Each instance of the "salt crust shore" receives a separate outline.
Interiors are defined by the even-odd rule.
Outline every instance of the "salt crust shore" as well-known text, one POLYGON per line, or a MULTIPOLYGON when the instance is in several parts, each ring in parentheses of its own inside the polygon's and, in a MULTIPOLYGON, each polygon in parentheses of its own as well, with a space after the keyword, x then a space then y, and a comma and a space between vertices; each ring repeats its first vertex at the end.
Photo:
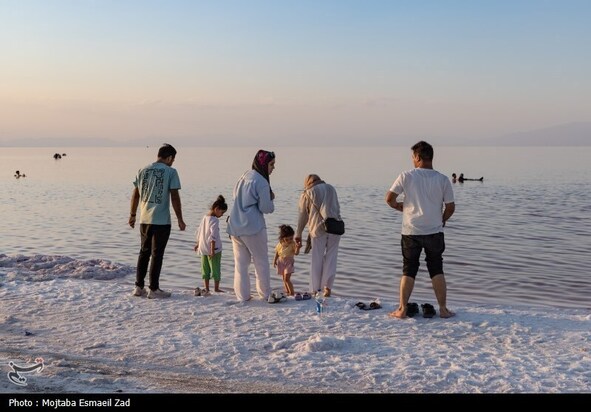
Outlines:
POLYGON ((69 261, 69 271, 55 265, 45 264, 47 257, 15 257, 0 255, 0 366, 0 394, 78 393, 293 394, 440 394, 591 393, 591 311, 482 305, 453 306, 458 315, 451 319, 425 319, 420 316, 404 320, 391 319, 387 315, 396 304, 393 297, 381 297, 382 310, 362 311, 356 307, 357 300, 335 296, 329 299, 327 312, 320 316, 315 313, 313 300, 270 304, 257 300, 239 304, 232 293, 214 294, 207 297, 194 297, 191 290, 174 290, 171 299, 153 300, 131 296, 133 278, 128 268, 97 261, 91 262, 69 261), (41 372, 26 374, 26 386, 17 386, 8 379, 9 361, 21 366, 34 365, 35 358, 43 358, 44 368, 41 372))

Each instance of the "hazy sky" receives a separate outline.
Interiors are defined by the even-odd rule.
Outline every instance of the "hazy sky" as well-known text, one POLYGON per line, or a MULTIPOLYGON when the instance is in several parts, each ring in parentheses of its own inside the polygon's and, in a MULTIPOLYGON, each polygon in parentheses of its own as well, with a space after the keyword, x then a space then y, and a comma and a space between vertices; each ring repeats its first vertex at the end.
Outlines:
POLYGON ((477 139, 576 121, 591 121, 591 1, 554 0, 466 1, 279 0, 193 1, 167 0, 0 0, 0 140, 67 137, 124 140, 144 138, 194 138, 197 144, 282 141, 287 144, 376 141, 395 143, 421 136, 430 139, 477 139))

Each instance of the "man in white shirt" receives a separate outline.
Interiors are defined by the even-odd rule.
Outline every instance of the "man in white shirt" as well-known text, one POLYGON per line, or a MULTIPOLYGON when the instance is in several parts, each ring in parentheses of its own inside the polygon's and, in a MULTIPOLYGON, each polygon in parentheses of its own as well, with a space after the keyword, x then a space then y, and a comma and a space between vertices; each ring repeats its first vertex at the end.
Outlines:
POLYGON ((427 266, 439 308, 440 317, 449 318, 455 314, 446 307, 447 288, 443 268, 442 254, 445 249, 443 229, 447 220, 451 217, 455 210, 454 196, 451 184, 447 177, 433 169, 432 163, 433 157, 433 147, 426 142, 420 141, 412 147, 412 158, 415 168, 400 174, 386 195, 386 203, 393 208, 403 213, 401 246, 403 258, 403 272, 400 284, 400 303, 398 309, 391 313, 390 317, 401 318, 407 317, 407 307, 414 285, 416 275, 418 271, 421 251, 425 250, 427 266), (404 202, 397 202, 398 196, 404 194, 404 202))

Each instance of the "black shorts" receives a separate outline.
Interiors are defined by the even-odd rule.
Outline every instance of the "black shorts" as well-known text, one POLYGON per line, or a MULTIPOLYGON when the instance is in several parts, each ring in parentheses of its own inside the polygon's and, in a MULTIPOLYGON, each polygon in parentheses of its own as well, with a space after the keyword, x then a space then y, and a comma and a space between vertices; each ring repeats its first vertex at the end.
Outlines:
POLYGON ((401 242, 401 246, 403 258, 403 276, 416 277, 420 263, 419 260, 422 249, 425 250, 427 266, 429 274, 431 278, 439 274, 443 274, 443 260, 442 255, 445 249, 444 235, 443 231, 438 233, 429 235, 402 235, 401 242))

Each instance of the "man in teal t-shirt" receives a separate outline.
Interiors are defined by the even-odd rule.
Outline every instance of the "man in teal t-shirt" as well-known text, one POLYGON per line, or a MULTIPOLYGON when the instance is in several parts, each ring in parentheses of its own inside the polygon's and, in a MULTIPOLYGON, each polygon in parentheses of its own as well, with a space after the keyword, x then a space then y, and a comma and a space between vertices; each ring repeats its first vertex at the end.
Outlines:
POLYGON ((159 149, 157 161, 141 169, 135 178, 134 187, 131 198, 131 208, 129 224, 134 229, 136 221, 136 212, 139 204, 140 208, 140 224, 141 246, 138 259, 135 286, 133 296, 145 296, 144 282, 150 263, 148 298, 166 298, 171 296, 170 292, 163 291, 159 287, 159 280, 163 259, 164 252, 171 232, 170 206, 171 202, 177 218, 179 227, 181 231, 185 230, 186 226, 183 220, 179 190, 181 186, 177 171, 172 167, 177 151, 172 145, 166 144, 159 149))

